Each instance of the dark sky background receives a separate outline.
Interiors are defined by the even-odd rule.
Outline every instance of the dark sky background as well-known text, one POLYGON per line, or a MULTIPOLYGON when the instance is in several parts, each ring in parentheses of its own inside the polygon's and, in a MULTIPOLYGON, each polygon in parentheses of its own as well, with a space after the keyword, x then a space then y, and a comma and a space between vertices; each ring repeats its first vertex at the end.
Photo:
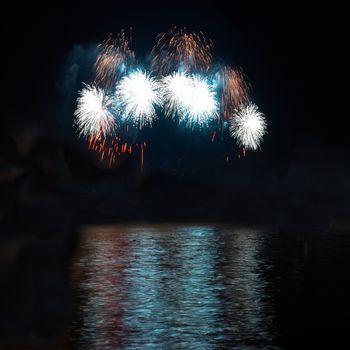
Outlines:
POLYGON ((233 1, 144 3, 111 1, 99 2, 29 4, 23 5, 7 3, 3 9, 2 33, 3 59, 2 81, 5 93, 3 104, 1 138, 3 178, 12 184, 11 190, 20 198, 24 186, 36 198, 37 182, 41 192, 71 198, 86 205, 115 207, 117 202, 126 201, 128 209, 118 211, 119 215, 101 214, 105 218, 148 219, 152 218, 177 219, 235 219, 246 218, 273 219, 295 211, 297 216, 337 218, 346 216, 349 208, 349 143, 345 107, 348 90, 345 80, 346 65, 340 49, 345 43, 345 22, 340 8, 300 3, 237 2, 233 1), (141 175, 132 159, 113 170, 105 169, 77 138, 71 126, 78 88, 89 74, 92 48, 111 34, 132 27, 133 47, 139 60, 145 61, 159 32, 166 31, 176 25, 202 32, 214 41, 214 61, 242 68, 252 86, 251 96, 268 118, 268 132, 262 145, 262 152, 249 153, 245 159, 237 159, 238 148, 223 142, 213 146, 208 135, 175 130, 169 123, 163 123, 148 132, 149 147, 145 170, 141 175), (233 159, 228 165, 224 160, 228 150, 233 159), (314 209, 317 202, 321 209, 314 209))

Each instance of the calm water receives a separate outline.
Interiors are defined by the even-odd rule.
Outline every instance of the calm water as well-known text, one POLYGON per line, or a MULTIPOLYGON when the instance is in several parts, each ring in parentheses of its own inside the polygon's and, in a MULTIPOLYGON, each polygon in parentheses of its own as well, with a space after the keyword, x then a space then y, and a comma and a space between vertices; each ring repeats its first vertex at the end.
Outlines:
MULTIPOLYGON (((82 234, 80 250, 73 263, 71 280, 76 296, 76 310, 70 337, 71 346, 76 349, 233 349, 274 349, 286 347, 293 339, 298 343, 306 333, 312 332, 313 327, 318 332, 326 324, 318 317, 331 316, 332 310, 327 308, 327 295, 332 297, 332 307, 337 304, 328 283, 334 283, 331 263, 342 253, 349 251, 349 238, 343 239, 343 244, 333 249, 331 245, 333 237, 329 235, 282 235, 273 229, 241 228, 218 226, 161 226, 125 226, 89 229, 82 234), (323 309, 319 316, 317 311, 322 304, 323 309), (329 248, 320 250, 327 243, 329 248), (307 294, 312 289, 312 298, 307 294)), ((346 290, 341 290, 339 303, 346 299, 346 290)), ((350 279, 338 271, 346 283, 350 279)))

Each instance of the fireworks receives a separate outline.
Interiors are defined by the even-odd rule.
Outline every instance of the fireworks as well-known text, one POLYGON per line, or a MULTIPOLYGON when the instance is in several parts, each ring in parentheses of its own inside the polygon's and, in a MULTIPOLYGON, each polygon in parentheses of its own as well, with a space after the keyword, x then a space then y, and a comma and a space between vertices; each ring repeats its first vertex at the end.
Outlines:
POLYGON ((248 87, 243 75, 241 71, 233 69, 229 67, 224 67, 220 73, 222 81, 222 109, 225 120, 226 119, 233 114, 234 110, 244 103, 248 101, 248 87))
POLYGON ((238 144, 248 149, 255 150, 259 148, 261 140, 263 136, 266 132, 266 122, 263 114, 259 110, 258 112, 258 108, 255 104, 251 103, 247 105, 243 105, 235 112, 234 116, 230 121, 230 130, 231 136, 235 138, 238 144))
POLYGON ((137 126, 142 127, 148 124, 152 124, 152 122, 156 117, 155 106, 161 104, 161 99, 159 93, 159 83, 148 74, 140 70, 137 70, 128 76, 124 77, 116 87, 116 96, 123 109, 127 120, 131 121, 131 123, 137 126))
POLYGON ((201 127, 206 125, 217 116, 218 108, 214 86, 208 83, 206 79, 199 75, 192 75, 190 76, 185 73, 174 73, 164 78, 162 87, 164 108, 167 116, 171 116, 174 118, 177 114, 180 122, 185 122, 189 127, 193 127, 197 126, 201 127))
POLYGON ((86 138, 102 138, 114 132, 116 122, 113 111, 114 98, 106 94, 104 90, 94 85, 86 85, 79 93, 79 96, 77 100, 77 107, 74 113, 75 115, 75 119, 74 123, 77 127, 79 131, 79 136, 82 136, 86 138))
POLYGON ((90 149, 99 153, 101 161, 108 160, 110 165, 116 161, 119 156, 133 153, 133 150, 138 150, 142 169, 144 163, 145 141, 140 142, 138 135, 144 126, 153 126, 153 122, 157 117, 157 111, 162 110, 164 115, 192 129, 206 127, 212 141, 224 139, 227 128, 245 155, 248 149, 255 150, 259 148, 267 126, 265 118, 256 105, 249 101, 248 86, 242 71, 225 66, 217 69, 212 68, 212 42, 206 39, 203 34, 175 28, 170 31, 159 35, 151 53, 150 72, 142 70, 136 66, 134 53, 130 48, 131 39, 122 31, 115 40, 111 36, 99 46, 96 60, 94 65, 95 81, 90 85, 85 85, 79 93, 74 123, 77 127, 79 134, 88 140, 90 149), (117 128, 118 138, 114 133, 117 128))
POLYGON ((188 72, 194 70, 206 72, 210 68, 212 61, 212 42, 207 40, 201 31, 199 34, 185 30, 187 29, 178 30, 175 28, 167 33, 163 33, 158 35, 155 46, 153 48, 151 54, 152 60, 151 65, 151 69, 157 73, 168 74, 174 71, 180 70, 188 72))
POLYGON ((209 84, 206 79, 198 75, 190 77, 188 86, 183 95, 184 98, 181 103, 180 123, 183 120, 188 126, 193 127, 197 125, 201 127, 206 125, 217 116, 218 104, 215 95, 215 91, 212 85, 209 84))
POLYGON ((115 40, 111 35, 108 39, 98 46, 99 52, 94 65, 95 73, 95 81, 106 88, 110 88, 114 86, 117 79, 123 74, 125 74, 127 68, 135 59, 134 52, 130 48, 130 38, 127 37, 124 31, 121 31, 115 40))
POLYGON ((189 96, 189 93, 191 89, 191 78, 185 73, 181 73, 177 72, 162 78, 162 84, 163 106, 165 113, 168 117, 173 117, 174 119, 176 115, 183 113, 183 107, 189 96))

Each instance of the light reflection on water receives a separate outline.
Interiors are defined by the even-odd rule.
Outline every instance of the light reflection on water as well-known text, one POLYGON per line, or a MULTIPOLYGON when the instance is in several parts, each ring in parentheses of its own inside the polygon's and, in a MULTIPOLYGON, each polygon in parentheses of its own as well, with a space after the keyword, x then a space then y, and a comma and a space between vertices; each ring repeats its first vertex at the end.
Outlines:
POLYGON ((227 349, 237 346, 239 348, 269 348, 276 336, 274 325, 274 306, 267 290, 269 286, 265 275, 272 265, 261 252, 265 245, 266 232, 258 229, 245 229, 203 226, 120 226, 107 229, 95 229, 83 235, 81 251, 73 266, 73 279, 78 285, 79 308, 73 330, 73 343, 77 349, 227 349))

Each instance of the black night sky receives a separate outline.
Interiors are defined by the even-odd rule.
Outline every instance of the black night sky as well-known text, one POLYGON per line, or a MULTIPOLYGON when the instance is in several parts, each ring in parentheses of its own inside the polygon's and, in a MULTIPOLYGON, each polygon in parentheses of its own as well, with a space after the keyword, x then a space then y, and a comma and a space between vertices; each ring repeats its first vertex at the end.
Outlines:
MULTIPOLYGON (((54 254, 63 254, 65 262, 56 269, 64 271, 79 244, 78 233, 80 226, 94 224, 144 222, 214 222, 276 225, 284 232, 312 230, 339 229, 347 238, 350 231, 350 148, 347 105, 349 90, 346 78, 347 63, 341 49, 347 44, 345 10, 329 4, 298 2, 204 1, 200 2, 164 1, 159 3, 127 1, 21 3, 9 2, 2 5, 2 104, 0 138, 0 235, 1 279, 11 281, 12 268, 20 270, 19 282, 4 288, 0 297, 10 301, 1 306, 0 339, 26 338, 25 328, 34 334, 41 326, 32 324, 30 311, 23 312, 26 322, 19 322, 13 314, 22 312, 16 304, 20 294, 21 282, 32 290, 34 282, 26 280, 20 273, 35 276, 31 266, 26 270, 16 259, 26 261, 20 253, 13 258, 11 248, 34 237, 46 237, 52 235, 64 243, 54 254), (175 26, 202 32, 214 42, 213 56, 215 62, 242 68, 251 85, 250 95, 267 117, 268 129, 260 150, 238 159, 239 149, 227 139, 213 144, 209 134, 177 128, 168 120, 161 119, 156 126, 145 131, 148 146, 144 170, 140 172, 138 156, 123 159, 117 166, 110 169, 98 160, 97 155, 88 151, 86 143, 77 137, 72 126, 78 90, 90 79, 95 47, 109 35, 131 28, 133 49, 139 62, 146 64, 157 34, 175 26), (231 162, 225 161, 228 154, 231 162)), ((53 308, 70 310, 69 297, 65 295, 53 308)), ((279 344, 286 348, 293 337, 287 330, 279 344)), ((67 321, 69 311, 63 316, 58 312, 57 330, 67 321)), ((343 271, 349 263, 348 252, 340 262, 343 271)), ((343 319, 338 319, 337 326, 345 327, 343 319)), ((35 251, 29 249, 29 260, 35 256, 35 251)), ((349 279, 341 287, 349 290, 349 279)), ((281 327, 287 329, 291 324, 285 321, 281 327)), ((328 311, 330 317, 338 314, 328 311)), ((22 308, 28 302, 22 300, 22 308)))
MULTIPOLYGON (((204 32, 214 43, 214 61, 242 68, 251 85, 251 97, 261 108, 268 120, 268 133, 265 137, 261 152, 250 152, 244 160, 237 160, 238 149, 224 143, 213 146, 208 145, 209 137, 180 131, 168 123, 160 121, 156 128, 145 132, 150 145, 146 160, 148 171, 139 179, 151 192, 160 189, 152 185, 161 176, 163 185, 172 181, 164 190, 171 201, 181 203, 184 194, 172 189, 172 185, 182 188, 186 197, 197 197, 196 193, 190 194, 192 181, 201 185, 196 189, 202 193, 199 203, 208 202, 209 207, 213 200, 211 193, 216 197, 233 190, 232 196, 241 196, 241 191, 265 203, 263 207, 249 208, 249 216, 253 217, 269 207, 269 203, 285 202, 284 192, 311 192, 302 196, 301 201, 313 201, 312 195, 316 187, 332 196, 332 182, 347 181, 349 143, 342 110, 346 101, 345 68, 340 52, 343 21, 336 21, 334 9, 304 4, 257 4, 243 2, 187 3, 129 4, 105 2, 98 4, 75 4, 25 5, 19 9, 7 4, 4 33, 5 63, 3 72, 6 97, 4 101, 2 138, 4 158, 17 160, 33 170, 32 163, 38 171, 38 164, 46 157, 50 159, 49 182, 56 178, 72 189, 71 183, 85 177, 106 176, 107 181, 120 182, 117 177, 130 171, 137 177, 135 166, 128 161, 115 171, 108 171, 88 152, 83 142, 79 142, 71 126, 78 92, 83 82, 91 80, 91 66, 93 62, 93 48, 111 33, 117 34, 121 29, 132 29, 133 47, 140 62, 146 62, 157 34, 176 26, 204 32), (233 161, 227 166, 224 160, 228 154, 233 161), (56 153, 56 161, 50 152, 56 153)), ((231 214, 220 209, 221 214, 215 214, 212 218, 232 219, 231 214)), ((234 200, 227 205, 221 201, 224 207, 239 206, 241 211, 247 211, 245 205, 241 206, 234 200)), ((171 216, 178 216, 174 208, 168 208, 171 216)), ((269 216, 276 218, 275 206, 269 216)))
POLYGON ((219 2, 153 4, 103 2, 99 5, 93 3, 77 4, 24 5, 18 7, 5 5, 6 15, 2 24, 5 54, 4 82, 9 93, 6 97, 6 119, 23 118, 20 120, 49 119, 47 110, 58 112, 57 98, 59 87, 63 85, 64 78, 62 74, 70 53, 77 44, 86 49, 104 40, 109 33, 117 33, 122 29, 132 28, 133 46, 140 61, 148 55, 158 33, 176 26, 204 32, 214 43, 214 57, 216 61, 242 67, 252 86, 253 96, 259 103, 263 102, 266 115, 270 115, 270 141, 274 149, 287 146, 289 138, 294 145, 297 137, 315 139, 321 143, 346 145, 345 130, 340 124, 341 104, 335 102, 345 100, 345 64, 340 52, 344 31, 342 17, 335 17, 334 9, 304 4, 258 4, 239 2, 219 2), (14 93, 20 90, 24 93, 14 93))

